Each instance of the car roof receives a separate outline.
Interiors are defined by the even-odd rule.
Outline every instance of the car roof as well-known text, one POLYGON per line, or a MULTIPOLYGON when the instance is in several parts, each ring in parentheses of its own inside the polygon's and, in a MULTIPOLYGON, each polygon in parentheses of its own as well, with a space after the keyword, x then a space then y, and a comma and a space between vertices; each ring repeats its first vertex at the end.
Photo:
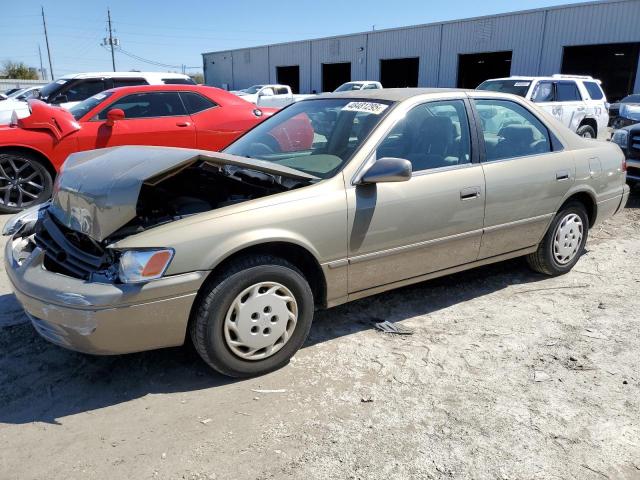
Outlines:
POLYGON ((203 85, 175 84, 160 84, 156 85, 139 85, 114 88, 107 90, 107 92, 116 92, 123 95, 134 93, 141 93, 151 91, 189 91, 198 92, 217 101, 222 100, 225 105, 240 104, 247 104, 251 105, 240 97, 233 94, 225 90, 215 87, 203 85))
POLYGON ((320 94, 316 97, 311 98, 347 98, 377 100, 381 100, 397 102, 405 100, 416 96, 430 94, 440 94, 450 92, 460 93, 469 91, 469 90, 449 88, 386 88, 384 89, 351 91, 327 93, 320 94))
POLYGON ((577 80, 588 81, 592 82, 601 83, 601 81, 593 78, 589 76, 569 75, 554 75, 552 76, 514 76, 497 78, 493 78, 485 80, 486 81, 520 80, 526 81, 543 80, 553 81, 556 80, 577 80))
POLYGON ((98 77, 115 78, 140 78, 140 77, 157 79, 159 80, 168 78, 175 79, 185 79, 189 78, 187 74, 183 74, 164 72, 82 72, 84 73, 70 74, 57 78, 60 79, 77 79, 98 77))

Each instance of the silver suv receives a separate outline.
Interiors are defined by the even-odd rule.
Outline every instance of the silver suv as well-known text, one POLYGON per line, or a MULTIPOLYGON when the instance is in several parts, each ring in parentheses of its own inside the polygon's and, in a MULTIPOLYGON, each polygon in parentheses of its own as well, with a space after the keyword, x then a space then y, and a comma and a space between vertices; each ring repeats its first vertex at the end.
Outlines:
POLYGON ((607 139, 609 117, 606 105, 607 99, 601 87, 601 82, 589 76, 563 75, 554 75, 549 77, 514 76, 505 78, 487 80, 478 86, 478 90, 494 91, 519 95, 535 103, 555 117, 568 128, 585 138, 594 138, 607 139))

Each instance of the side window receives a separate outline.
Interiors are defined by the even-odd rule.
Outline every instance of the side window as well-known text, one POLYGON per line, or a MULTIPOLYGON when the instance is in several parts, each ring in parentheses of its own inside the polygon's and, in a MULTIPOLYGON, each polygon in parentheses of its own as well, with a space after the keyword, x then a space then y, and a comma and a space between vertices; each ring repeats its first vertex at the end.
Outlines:
POLYGON ((262 89, 261 93, 265 96, 271 96, 275 94, 274 91, 274 89, 270 87, 268 87, 263 89, 262 89))
POLYGON ((112 109, 116 108, 124 111, 126 119, 139 118, 160 117, 186 115, 184 106, 177 92, 152 92, 148 93, 141 93, 129 95, 116 101, 98 114, 98 119, 103 120, 107 118, 107 112, 112 109))
POLYGON ((67 102, 74 102, 81 101, 105 90, 106 86, 104 80, 82 80, 73 84, 65 91, 60 93, 67 96, 67 102))
POLYGON ((604 94, 600 86, 597 82, 583 82, 584 85, 589 95, 592 100, 600 100, 604 98, 604 94))
POLYGON ((425 103, 417 106, 408 112, 404 119, 400 120, 378 147, 376 152, 377 158, 388 157, 404 158, 410 161, 414 172, 436 168, 465 164, 471 162, 471 146, 468 120, 465 105, 462 100, 448 100, 425 103))
POLYGON ((533 115, 530 111, 516 103, 505 100, 484 99, 474 101, 480 117, 486 152, 486 161, 514 158, 545 153, 552 150, 548 131, 544 124, 533 115))
POLYGON ((184 103, 189 114, 194 114, 217 106, 216 103, 206 98, 199 94, 191 92, 180 92, 180 96, 184 103))
POLYGON ((160 80, 165 84, 181 84, 194 85, 196 84, 191 78, 187 79, 183 78, 165 78, 160 80))
POLYGON ((275 90, 275 94, 280 95, 284 95, 288 94, 288 89, 285 87, 276 87, 275 90))
POLYGON ((557 82, 556 89, 557 101, 561 102, 572 101, 578 101, 582 100, 581 96, 577 87, 576 83, 572 81, 564 81, 560 82, 557 82))
POLYGON ((547 102, 552 102, 555 100, 554 95, 554 87, 553 82, 549 81, 541 81, 536 85, 532 94, 531 100, 536 103, 547 102))
POLYGON ((142 85, 148 85, 148 83, 145 79, 141 78, 113 78, 113 88, 142 85))
POLYGON ((368 84, 364 86, 363 90, 376 89, 377 89, 377 85, 375 84, 368 84))

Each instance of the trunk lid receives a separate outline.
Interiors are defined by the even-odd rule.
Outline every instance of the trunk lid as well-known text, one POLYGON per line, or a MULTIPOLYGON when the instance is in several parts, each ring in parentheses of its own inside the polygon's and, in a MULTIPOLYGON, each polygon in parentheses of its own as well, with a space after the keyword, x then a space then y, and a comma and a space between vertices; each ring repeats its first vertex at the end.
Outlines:
POLYGON ((141 187, 145 184, 153 185, 200 161, 219 166, 230 165, 301 180, 315 180, 317 177, 275 163, 216 152, 170 147, 124 146, 96 150, 72 154, 66 161, 54 187, 52 202, 49 211, 60 222, 67 227, 84 234, 97 241, 101 242, 137 216, 136 208, 141 187))

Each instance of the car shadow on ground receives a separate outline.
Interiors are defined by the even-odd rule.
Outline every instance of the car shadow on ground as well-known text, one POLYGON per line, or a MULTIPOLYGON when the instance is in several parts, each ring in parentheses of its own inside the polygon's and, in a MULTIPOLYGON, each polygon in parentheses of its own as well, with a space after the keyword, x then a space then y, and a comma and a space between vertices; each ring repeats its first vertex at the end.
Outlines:
MULTIPOLYGON (((12 424, 39 422, 58 424, 58 419, 71 415, 111 406, 153 394, 186 392, 223 386, 237 381, 217 374, 201 361, 191 346, 116 356, 91 356, 69 351, 46 342, 37 335, 29 323, 21 323, 16 325, 0 326, 0 391, 0 422, 12 424)), ((395 322, 436 312, 441 309, 518 284, 529 284, 547 278, 530 271, 522 258, 464 272, 367 298, 329 310, 318 312, 306 346, 313 345, 374 328, 373 322, 384 320, 395 322)), ((15 306, 12 295, 4 295, 0 301, 15 306)))

